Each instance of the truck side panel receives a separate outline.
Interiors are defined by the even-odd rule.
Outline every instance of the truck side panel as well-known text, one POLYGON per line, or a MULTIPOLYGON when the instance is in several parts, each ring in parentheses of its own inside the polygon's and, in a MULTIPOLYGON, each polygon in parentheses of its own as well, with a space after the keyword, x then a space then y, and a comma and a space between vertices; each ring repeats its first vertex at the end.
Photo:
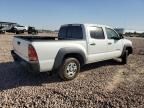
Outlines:
POLYGON ((61 40, 59 41, 54 41, 38 42, 32 42, 32 44, 34 47, 37 53, 39 61, 40 67, 40 72, 51 71, 53 68, 56 56, 60 49, 62 48, 71 47, 69 48, 73 47, 77 49, 79 49, 83 51, 86 56, 87 56, 87 51, 86 53, 87 46, 85 45, 87 45, 85 40, 69 40, 65 41, 61 40))

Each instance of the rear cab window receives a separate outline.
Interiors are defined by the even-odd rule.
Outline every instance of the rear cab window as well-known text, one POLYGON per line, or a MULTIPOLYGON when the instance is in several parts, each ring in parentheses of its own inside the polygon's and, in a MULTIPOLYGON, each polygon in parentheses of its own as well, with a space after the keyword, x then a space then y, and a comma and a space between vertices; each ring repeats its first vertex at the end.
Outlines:
POLYGON ((82 27, 80 26, 63 26, 65 27, 61 27, 59 32, 58 37, 61 39, 83 39, 83 34, 82 27))

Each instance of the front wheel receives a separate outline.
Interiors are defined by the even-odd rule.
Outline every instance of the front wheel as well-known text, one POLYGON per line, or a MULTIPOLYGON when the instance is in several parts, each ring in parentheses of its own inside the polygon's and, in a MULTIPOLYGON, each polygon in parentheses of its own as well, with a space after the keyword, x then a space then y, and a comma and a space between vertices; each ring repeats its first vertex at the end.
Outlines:
POLYGON ((71 80, 75 78, 78 74, 80 70, 80 65, 79 61, 75 58, 69 58, 65 59, 62 65, 59 70, 59 75, 61 79, 66 80, 71 80))
POLYGON ((128 52, 128 50, 125 50, 125 52, 122 58, 122 64, 127 64, 128 52))

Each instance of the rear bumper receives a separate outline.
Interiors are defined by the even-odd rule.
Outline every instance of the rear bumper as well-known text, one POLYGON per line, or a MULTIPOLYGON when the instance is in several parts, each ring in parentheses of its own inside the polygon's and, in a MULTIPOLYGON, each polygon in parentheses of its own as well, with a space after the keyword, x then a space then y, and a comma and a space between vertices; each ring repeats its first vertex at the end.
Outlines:
POLYGON ((30 72, 35 73, 39 73, 40 71, 40 67, 38 62, 28 62, 23 59, 18 55, 13 51, 15 50, 12 50, 11 52, 12 58, 13 56, 14 61, 23 66, 25 67, 23 68, 25 68, 30 72))

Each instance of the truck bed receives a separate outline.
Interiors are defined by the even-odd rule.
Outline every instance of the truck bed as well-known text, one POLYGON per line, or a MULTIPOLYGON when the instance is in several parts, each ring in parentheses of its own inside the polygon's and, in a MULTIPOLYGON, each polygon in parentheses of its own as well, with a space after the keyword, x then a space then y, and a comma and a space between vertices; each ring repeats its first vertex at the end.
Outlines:
POLYGON ((14 36, 17 38, 21 39, 32 42, 32 41, 41 40, 57 40, 59 38, 57 37, 52 37, 48 36, 50 37, 46 36, 14 36))

